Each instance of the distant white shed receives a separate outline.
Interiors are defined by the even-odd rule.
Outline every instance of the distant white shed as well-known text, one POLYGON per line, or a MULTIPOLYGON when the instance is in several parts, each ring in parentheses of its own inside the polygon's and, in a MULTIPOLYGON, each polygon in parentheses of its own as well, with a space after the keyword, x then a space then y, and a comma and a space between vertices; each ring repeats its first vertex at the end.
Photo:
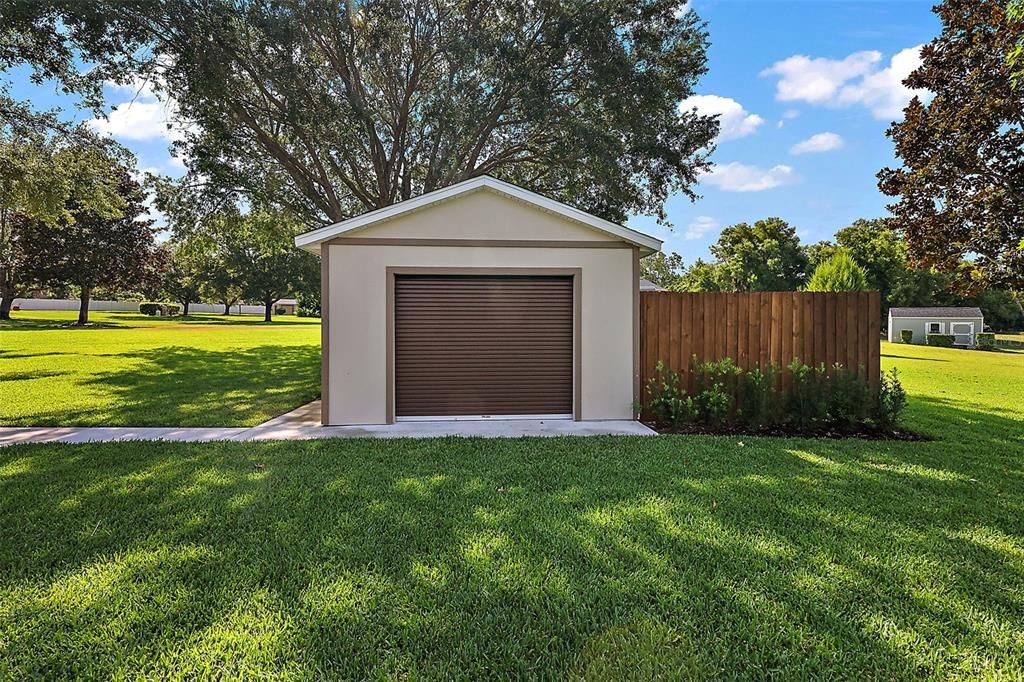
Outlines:
POLYGON ((984 321, 982 311, 976 307, 911 307, 898 308, 894 307, 889 309, 888 332, 888 341, 893 342, 901 342, 901 330, 910 330, 913 334, 911 343, 925 344, 927 334, 949 334, 955 337, 954 344, 960 346, 975 346, 976 335, 984 330, 984 321))

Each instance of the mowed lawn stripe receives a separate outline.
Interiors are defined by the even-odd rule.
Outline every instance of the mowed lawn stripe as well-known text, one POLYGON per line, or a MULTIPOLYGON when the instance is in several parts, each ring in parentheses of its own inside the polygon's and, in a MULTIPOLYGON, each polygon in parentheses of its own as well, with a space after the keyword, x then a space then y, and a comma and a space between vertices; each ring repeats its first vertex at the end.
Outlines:
POLYGON ((901 367, 911 399, 908 422, 936 439, 920 442, 673 436, 641 438, 354 440, 260 443, 141 443, 15 446, 0 451, 0 662, 0 677, 388 679, 1021 679, 1024 672, 1024 355, 885 346, 883 362, 901 367))
POLYGON ((75 313, 59 311, 20 311, 15 322, 0 325, 0 426, 252 426, 316 398, 319 394, 319 320, 281 316, 269 325, 256 316, 199 315, 188 318, 153 318, 131 313, 90 313, 94 324, 83 329, 70 326, 75 313))

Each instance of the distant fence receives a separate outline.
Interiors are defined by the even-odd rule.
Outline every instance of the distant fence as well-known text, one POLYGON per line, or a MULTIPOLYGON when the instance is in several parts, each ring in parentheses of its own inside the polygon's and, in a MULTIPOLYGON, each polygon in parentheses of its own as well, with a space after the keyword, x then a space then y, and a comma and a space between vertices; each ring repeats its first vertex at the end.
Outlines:
MULTIPOLYGON (((12 304, 23 310, 80 310, 80 299, 53 299, 15 298, 12 304)), ((90 300, 89 311, 138 311, 139 301, 124 301, 90 300)), ((247 314, 260 315, 264 314, 264 307, 260 305, 233 305, 231 309, 231 314, 247 314)), ((224 306, 219 304, 193 303, 190 307, 190 312, 219 313, 224 312, 224 306)))
POLYGON ((712 293, 641 292, 640 310, 641 342, 641 381, 642 401, 647 402, 646 387, 649 379, 657 376, 656 367, 659 360, 684 375, 688 390, 693 390, 693 377, 688 373, 693 355, 701 361, 713 361, 731 357, 741 368, 750 369, 774 364, 785 367, 795 358, 810 366, 840 364, 855 370, 863 367, 873 388, 877 389, 880 364, 880 297, 878 292, 822 293, 795 292, 712 293))

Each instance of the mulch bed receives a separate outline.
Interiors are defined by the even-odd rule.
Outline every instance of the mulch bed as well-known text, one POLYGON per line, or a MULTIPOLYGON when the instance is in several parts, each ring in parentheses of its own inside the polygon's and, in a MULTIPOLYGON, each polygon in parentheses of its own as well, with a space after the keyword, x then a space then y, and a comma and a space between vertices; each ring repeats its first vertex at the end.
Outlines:
POLYGON ((651 422, 643 422, 649 427, 663 435, 712 435, 801 438, 854 439, 884 441, 920 442, 933 440, 930 436, 903 429, 882 429, 866 425, 846 429, 828 428, 803 428, 787 425, 759 428, 753 428, 745 426, 732 426, 712 427, 696 424, 675 428, 659 426, 651 422))

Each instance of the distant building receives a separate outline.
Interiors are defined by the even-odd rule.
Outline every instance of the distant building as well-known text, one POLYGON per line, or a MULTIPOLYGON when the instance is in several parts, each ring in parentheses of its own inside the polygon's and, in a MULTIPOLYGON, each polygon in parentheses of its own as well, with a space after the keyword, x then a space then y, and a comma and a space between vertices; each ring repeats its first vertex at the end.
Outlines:
POLYGON ((912 344, 925 344, 927 334, 946 334, 955 335, 954 344, 960 346, 975 346, 976 335, 984 330, 984 321, 982 311, 976 307, 935 307, 897 308, 889 309, 888 332, 888 341, 893 342, 901 342, 901 330, 909 330, 913 331, 912 344))
POLYGON ((276 314, 280 314, 295 315, 297 310, 297 300, 292 298, 284 298, 277 301, 273 308, 276 314), (284 313, 277 312, 283 309, 284 313))

